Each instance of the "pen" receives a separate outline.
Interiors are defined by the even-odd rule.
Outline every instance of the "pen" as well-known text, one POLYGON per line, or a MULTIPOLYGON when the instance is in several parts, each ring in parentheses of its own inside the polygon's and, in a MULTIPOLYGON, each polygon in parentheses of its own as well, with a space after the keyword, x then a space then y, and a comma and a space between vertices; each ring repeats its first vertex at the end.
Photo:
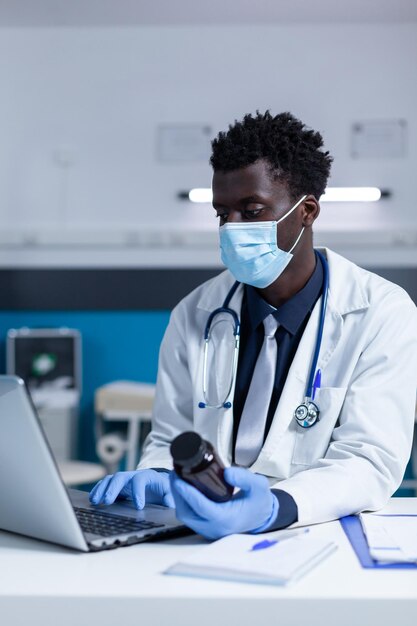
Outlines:
POLYGON ((249 551, 255 551, 268 548, 282 541, 298 536, 308 533, 310 529, 298 529, 282 532, 278 535, 274 535, 272 538, 263 540, 254 544, 249 551))

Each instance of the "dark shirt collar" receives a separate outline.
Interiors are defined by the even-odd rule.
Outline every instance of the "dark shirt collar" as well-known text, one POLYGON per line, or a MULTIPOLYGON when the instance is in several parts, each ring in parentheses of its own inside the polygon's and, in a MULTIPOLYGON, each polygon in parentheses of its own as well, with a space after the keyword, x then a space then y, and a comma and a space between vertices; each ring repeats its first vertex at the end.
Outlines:
POLYGON ((323 282, 323 270, 322 263, 316 254, 316 266, 314 271, 310 278, 304 287, 291 298, 276 309, 270 305, 263 299, 255 288, 249 285, 245 285, 248 312, 250 325, 253 331, 272 312, 280 324, 294 336, 302 324, 307 314, 312 311, 321 291, 323 282))

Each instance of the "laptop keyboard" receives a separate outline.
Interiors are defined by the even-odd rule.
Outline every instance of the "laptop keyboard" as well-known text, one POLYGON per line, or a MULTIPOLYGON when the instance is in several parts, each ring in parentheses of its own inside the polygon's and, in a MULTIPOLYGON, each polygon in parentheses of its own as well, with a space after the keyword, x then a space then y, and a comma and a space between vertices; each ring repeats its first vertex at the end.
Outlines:
POLYGON ((98 535, 104 537, 127 534, 156 528, 163 527, 163 524, 159 524, 149 521, 138 521, 122 516, 109 513, 104 513, 100 510, 86 509, 78 507, 73 507, 81 527, 84 532, 98 535))

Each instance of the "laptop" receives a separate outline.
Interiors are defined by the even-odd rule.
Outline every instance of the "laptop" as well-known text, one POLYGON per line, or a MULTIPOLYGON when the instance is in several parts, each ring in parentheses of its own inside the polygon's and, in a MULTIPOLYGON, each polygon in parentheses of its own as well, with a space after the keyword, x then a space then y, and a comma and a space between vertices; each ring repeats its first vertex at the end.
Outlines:
POLYGON ((159 505, 148 505, 141 511, 137 511, 130 500, 118 500, 112 505, 91 506, 87 492, 65 488, 37 415, 23 380, 15 376, 0 376, 0 529, 54 543, 85 552, 90 552, 130 545, 150 540, 169 538, 192 532, 176 519, 174 510, 159 505))

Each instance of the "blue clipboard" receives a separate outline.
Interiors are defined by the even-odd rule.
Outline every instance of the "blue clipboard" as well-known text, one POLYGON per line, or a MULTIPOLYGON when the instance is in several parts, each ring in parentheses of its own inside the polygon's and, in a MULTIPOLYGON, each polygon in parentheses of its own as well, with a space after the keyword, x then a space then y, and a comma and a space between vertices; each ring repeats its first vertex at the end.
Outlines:
POLYGON ((344 531, 360 563, 363 568, 386 569, 417 569, 417 564, 413 563, 402 563, 382 564, 377 562, 371 557, 365 535, 364 534, 360 520, 358 516, 353 515, 344 517, 339 520, 344 531))

